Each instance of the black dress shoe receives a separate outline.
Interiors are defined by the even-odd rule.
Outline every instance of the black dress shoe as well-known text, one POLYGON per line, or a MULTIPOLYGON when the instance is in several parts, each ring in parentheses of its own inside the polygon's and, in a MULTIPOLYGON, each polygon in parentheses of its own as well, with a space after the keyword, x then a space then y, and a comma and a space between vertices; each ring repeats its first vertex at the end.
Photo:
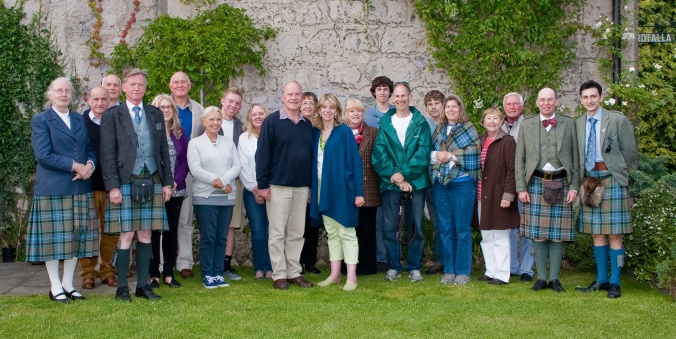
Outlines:
POLYGON ((165 279, 165 281, 163 281, 164 284, 169 286, 171 288, 179 288, 183 286, 179 283, 179 282, 172 278, 172 279, 168 284, 165 279))
POLYGON ((160 300, 161 298, 159 295, 155 294, 151 287, 147 285, 140 288, 136 287, 135 295, 136 297, 140 297, 151 300, 160 300))
POLYGON ((118 300, 127 302, 131 302, 132 300, 130 296, 129 290, 128 286, 118 286, 116 292, 115 298, 118 300))
POLYGON ((316 275, 321 274, 321 270, 320 270, 313 265, 313 266, 306 267, 305 270, 306 272, 311 273, 316 275))
POLYGON ((492 280, 488 282, 488 284, 497 285, 505 285, 509 283, 504 281, 503 281, 499 279, 492 279, 492 280))
POLYGON ((65 291, 56 295, 53 295, 50 289, 49 296, 50 300, 60 303, 67 304, 69 304, 70 301, 68 299, 65 291), (64 298, 56 298, 60 296, 64 296, 64 298))
POLYGON ((149 286, 153 289, 159 288, 160 286, 158 278, 152 278, 150 283, 149 286))
POLYGON ((532 276, 527 273, 523 273, 522 275, 521 273, 520 280, 522 282, 531 282, 532 280, 532 276))
POLYGON ((531 289, 534 291, 538 291, 547 288, 547 283, 546 281, 541 279, 537 279, 535 283, 531 289))
POLYGON ((619 298, 621 295, 620 286, 616 284, 609 284, 608 294, 607 297, 610 298, 619 298))
POLYGON ((64 292, 66 296, 74 301, 82 300, 86 300, 86 298, 81 294, 74 289, 72 291, 68 292, 64 291, 64 292), (75 295, 76 294, 78 295, 75 295))
POLYGON ((583 292, 583 293, 594 292, 601 290, 605 290, 608 291, 609 289, 609 283, 600 283, 596 281, 593 281, 587 288, 579 287, 575 288, 576 291, 583 292))
POLYGON ((476 280, 490 283, 495 280, 495 279, 486 275, 484 275, 480 277, 476 280))
POLYGON ((549 287, 553 290, 557 292, 565 292, 559 280, 558 279, 554 279, 549 283, 549 287))

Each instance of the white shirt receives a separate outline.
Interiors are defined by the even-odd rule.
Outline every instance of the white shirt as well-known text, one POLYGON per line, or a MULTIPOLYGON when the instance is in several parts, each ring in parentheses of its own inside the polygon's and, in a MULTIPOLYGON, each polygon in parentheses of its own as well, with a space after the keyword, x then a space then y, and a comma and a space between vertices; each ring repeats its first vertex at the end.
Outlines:
POLYGON ((63 113, 59 112, 53 105, 52 108, 62 120, 66 125, 70 130, 71 128, 71 126, 69 112, 63 113))
POLYGON ((586 154, 587 145, 591 127, 591 123, 588 119, 593 118, 597 120, 595 125, 596 135, 596 143, 595 158, 595 162, 603 162, 601 150, 602 146, 601 133, 601 129, 602 113, 603 109, 599 108, 592 118, 587 114, 585 122, 585 149, 584 153, 586 154))
POLYGON ((240 179, 243 185, 247 190, 251 191, 257 186, 256 171, 255 154, 256 154, 258 138, 257 137, 246 132, 245 132, 240 135, 237 148, 241 166, 240 179))
POLYGON ((229 140, 233 140, 234 123, 234 119, 229 121, 224 119, 222 121, 222 126, 221 126, 224 136, 229 140))
POLYGON ((101 125, 101 119, 99 119, 90 109, 89 116, 92 121, 93 122, 98 125, 101 125))
MULTIPOLYGON (((133 109, 133 108, 137 106, 133 104, 127 100, 126 102, 132 121, 134 121, 135 117, 135 113, 133 109)), ((141 109, 139 113, 139 117, 142 117, 144 111, 143 107, 143 103, 142 103, 138 105, 141 109)))
POLYGON ((406 132, 409 125, 412 120, 412 112, 407 117, 401 118, 395 115, 392 115, 392 124, 395 129, 397 133, 398 138, 403 148, 404 144, 405 146, 406 132))
MULTIPOLYGON (((555 112, 550 118, 546 118, 541 114, 539 114, 540 120, 542 124, 542 121, 550 119, 555 119, 555 112)), ((548 133, 552 127, 551 124, 545 128, 548 133)))

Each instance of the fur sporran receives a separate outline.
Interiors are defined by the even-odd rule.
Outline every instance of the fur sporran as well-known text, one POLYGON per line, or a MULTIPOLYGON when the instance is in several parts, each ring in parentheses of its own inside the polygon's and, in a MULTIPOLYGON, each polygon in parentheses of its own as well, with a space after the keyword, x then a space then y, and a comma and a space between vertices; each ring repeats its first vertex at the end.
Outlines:
POLYGON ((599 207, 604 193, 604 189, 600 180, 596 178, 590 177, 585 177, 582 182, 580 190, 581 199, 583 204, 588 207, 599 207))

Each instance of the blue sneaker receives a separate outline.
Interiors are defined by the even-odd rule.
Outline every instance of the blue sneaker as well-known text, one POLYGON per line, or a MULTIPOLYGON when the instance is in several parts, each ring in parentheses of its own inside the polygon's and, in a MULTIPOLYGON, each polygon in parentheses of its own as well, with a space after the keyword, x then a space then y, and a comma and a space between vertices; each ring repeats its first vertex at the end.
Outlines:
POLYGON ((215 278, 210 276, 205 276, 203 279, 203 286, 208 289, 213 289, 218 287, 217 283, 215 278))
POLYGON ((222 287, 229 287, 229 284, 225 281, 223 276, 215 276, 213 278, 217 287, 221 288, 222 287))

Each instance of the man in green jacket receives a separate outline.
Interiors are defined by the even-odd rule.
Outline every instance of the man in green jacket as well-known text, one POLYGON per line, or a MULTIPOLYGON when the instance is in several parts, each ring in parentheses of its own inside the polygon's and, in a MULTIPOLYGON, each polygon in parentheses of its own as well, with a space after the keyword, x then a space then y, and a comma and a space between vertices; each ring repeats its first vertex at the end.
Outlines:
POLYGON ((400 242, 397 236, 401 232, 398 217, 401 203, 410 204, 413 222, 409 229, 407 239, 402 240, 408 243, 407 268, 411 282, 417 282, 423 279, 420 270, 425 241, 422 226, 426 190, 430 185, 428 170, 431 148, 431 135, 429 126, 426 120, 416 108, 409 105, 411 98, 410 86, 405 82, 395 83, 392 98, 395 108, 391 109, 381 118, 372 156, 373 166, 381 178, 380 187, 382 193, 383 237, 390 265, 384 280, 393 281, 401 277, 402 265, 400 259, 400 242))

